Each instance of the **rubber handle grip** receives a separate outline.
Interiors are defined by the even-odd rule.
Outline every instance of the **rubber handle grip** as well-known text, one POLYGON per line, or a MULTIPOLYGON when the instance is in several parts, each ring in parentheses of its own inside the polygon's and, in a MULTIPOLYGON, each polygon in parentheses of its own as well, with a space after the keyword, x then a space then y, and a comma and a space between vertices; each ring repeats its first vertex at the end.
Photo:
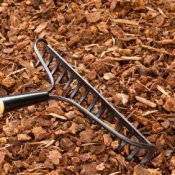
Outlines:
POLYGON ((8 112, 13 110, 18 109, 23 107, 32 105, 49 99, 49 93, 46 91, 41 91, 39 92, 35 92, 22 94, 16 95, 5 96, 0 98, 0 115, 4 113, 4 112, 8 112))

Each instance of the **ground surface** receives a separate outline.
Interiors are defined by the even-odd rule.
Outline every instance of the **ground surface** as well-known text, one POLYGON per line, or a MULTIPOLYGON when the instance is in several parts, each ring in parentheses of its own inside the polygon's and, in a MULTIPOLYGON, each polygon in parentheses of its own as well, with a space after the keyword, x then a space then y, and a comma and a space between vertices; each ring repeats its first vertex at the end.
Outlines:
MULTIPOLYGON (((52 175, 67 174, 79 174, 84 175, 107 174, 113 175, 122 174, 146 175, 175 174, 175 123, 175 97, 174 93, 175 83, 175 64, 174 60, 175 52, 175 2, 168 0, 145 0, 78 0, 74 1, 68 0, 61 1, 45 0, 28 0, 24 1, 0 0, 0 18, 1 22, 0 29, 0 95, 15 94, 35 90, 39 90, 48 85, 46 77, 42 76, 34 66, 36 59, 32 45, 37 37, 45 37, 50 45, 63 54, 66 60, 76 68, 79 73, 87 79, 120 111, 130 118, 134 124, 152 143, 156 144, 156 152, 150 163, 140 166, 137 159, 127 163, 122 156, 114 151, 119 142, 112 140, 109 134, 103 131, 74 108, 66 104, 51 101, 12 112, 3 115, 0 121, 0 174, 48 174, 52 175)), ((127 146, 124 151, 127 152, 127 146)))

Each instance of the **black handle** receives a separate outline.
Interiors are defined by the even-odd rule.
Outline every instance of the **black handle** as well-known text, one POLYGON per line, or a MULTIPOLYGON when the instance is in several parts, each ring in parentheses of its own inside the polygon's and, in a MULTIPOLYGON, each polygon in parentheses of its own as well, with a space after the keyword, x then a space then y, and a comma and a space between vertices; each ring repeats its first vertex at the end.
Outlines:
POLYGON ((0 114, 3 114, 4 112, 8 112, 12 110, 21 108, 27 106, 35 104, 39 102, 44 101, 49 99, 49 93, 46 91, 41 91, 39 92, 35 92, 23 94, 17 95, 5 96, 0 98, 0 114))

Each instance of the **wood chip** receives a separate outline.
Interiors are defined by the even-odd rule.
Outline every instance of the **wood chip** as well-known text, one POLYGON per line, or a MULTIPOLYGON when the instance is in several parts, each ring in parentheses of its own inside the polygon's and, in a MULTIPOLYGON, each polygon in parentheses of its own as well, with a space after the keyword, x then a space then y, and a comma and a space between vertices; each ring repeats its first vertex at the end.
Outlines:
POLYGON ((113 95, 114 102, 117 104, 121 104, 126 105, 127 104, 129 100, 129 96, 127 94, 121 93, 115 93, 117 94, 113 95))
POLYGON ((2 164, 3 163, 5 159, 5 155, 6 155, 4 151, 0 151, 0 164, 2 164))
POLYGON ((139 23, 131 20, 121 19, 116 19, 115 21, 116 23, 127 24, 135 26, 139 26, 139 23))
POLYGON ((7 8, 8 7, 4 7, 0 6, 0 13, 6 10, 7 8))
POLYGON ((115 78, 115 75, 114 74, 109 72, 110 73, 105 73, 103 77, 104 80, 109 80, 115 78))
POLYGON ((162 8, 161 10, 159 7, 157 8, 160 13, 161 14, 162 14, 165 19, 167 17, 163 11, 162 12, 162 8))
POLYGON ((147 116, 154 113, 158 112, 158 110, 150 110, 152 111, 147 111, 142 114, 142 116, 147 116))
POLYGON ((93 23, 98 22, 101 18, 101 12, 92 12, 94 13, 90 13, 86 14, 86 19, 89 23, 93 23))
POLYGON ((33 31, 38 34, 39 33, 43 31, 47 26, 47 23, 45 22, 43 23, 42 23, 36 27, 37 28, 33 31))
MULTIPOLYGON (((17 49, 20 50, 24 49, 27 45, 29 45, 31 41, 29 40, 25 40, 23 41, 22 41, 18 43, 17 44, 17 49)), ((25 60, 24 59, 24 61, 25 61, 25 60)))
MULTIPOLYGON (((119 57, 107 57, 111 60, 120 61, 137 61, 142 60, 142 57, 136 56, 123 56, 119 57)), ((103 55, 100 56, 103 57, 105 53, 104 52, 103 55)))
POLYGON ((106 146, 110 146, 110 145, 112 141, 112 139, 110 135, 108 134, 104 134, 103 137, 104 143, 106 146))
POLYGON ((175 98, 173 97, 168 97, 166 100, 164 106, 163 104, 163 108, 167 111, 171 112, 175 112, 175 98))
POLYGON ((97 164, 96 168, 98 171, 102 171, 106 168, 105 167, 104 163, 102 163, 98 165, 97 164))
POLYGON ((172 156, 170 160, 170 164, 172 168, 175 168, 175 156, 172 156))
POLYGON ((27 141, 31 140, 31 137, 26 134, 18 134, 17 136, 17 140, 20 141, 27 141))
POLYGON ((67 120, 68 119, 64 116, 54 113, 49 113, 50 116, 63 120, 67 120))
POLYGON ((143 174, 148 175, 162 175, 162 173, 157 169, 145 168, 142 166, 138 165, 134 167, 134 170, 133 175, 145 175, 143 174))
POLYGON ((56 140, 52 139, 50 140, 46 143, 44 147, 46 148, 49 147, 55 143, 55 141, 56 140))
POLYGON ((120 61, 137 61, 143 59, 141 57, 137 56, 123 56, 119 58, 122 60, 120 61))
POLYGON ((162 93, 167 96, 169 93, 165 91, 163 87, 158 85, 157 84, 157 89, 162 93))
POLYGON ((78 125, 76 123, 72 123, 71 127, 69 128, 69 132, 72 134, 76 134, 78 131, 78 125))
POLYGON ((6 78, 2 80, 2 85, 6 87, 6 88, 10 88, 14 86, 16 82, 16 80, 10 76, 6 77, 6 78))
POLYGON ((172 54, 165 50, 164 48, 160 49, 149 46, 145 45, 142 44, 141 46, 146 49, 157 52, 165 54, 172 56, 174 56, 174 54, 172 54))
POLYGON ((33 135, 34 134, 36 140, 41 140, 47 136, 48 134, 46 130, 39 126, 40 127, 34 127, 32 130, 33 135))
POLYGON ((118 0, 112 0, 110 6, 110 10, 113 11, 116 7, 118 0))
POLYGON ((59 165, 60 163, 61 158, 62 160, 62 156, 61 153, 57 150, 51 150, 53 151, 49 151, 48 157, 53 164, 55 165, 59 165))
POLYGON ((158 40, 158 44, 165 45, 173 44, 174 45, 175 44, 175 40, 171 39, 164 39, 159 41, 158 40))
POLYGON ((3 53, 8 54, 12 53, 14 50, 13 48, 5 48, 7 49, 3 49, 3 53))
POLYGON ((156 103, 152 102, 151 101, 139 96, 134 97, 140 102, 144 104, 153 108, 156 108, 157 104, 156 106, 156 103))

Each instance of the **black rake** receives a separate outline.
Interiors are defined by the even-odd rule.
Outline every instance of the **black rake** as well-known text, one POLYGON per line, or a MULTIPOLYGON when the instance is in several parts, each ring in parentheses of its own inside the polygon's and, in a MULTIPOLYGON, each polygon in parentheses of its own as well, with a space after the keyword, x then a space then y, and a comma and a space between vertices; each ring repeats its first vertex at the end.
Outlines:
POLYGON ((46 40, 41 38, 36 40, 34 45, 34 49, 38 57, 38 62, 36 63, 36 67, 42 65, 49 78, 50 84, 50 88, 46 91, 41 91, 28 93, 24 94, 7 96, 0 98, 0 113, 8 112, 12 110, 27 106, 50 99, 66 102, 76 107, 83 113, 106 130, 111 133, 113 139, 119 139, 119 147, 115 150, 123 154, 123 149, 128 144, 130 153, 126 155, 126 160, 130 160, 139 155, 140 151, 144 152, 140 163, 145 163, 149 161, 153 156, 155 151, 155 145, 150 143, 142 134, 139 130, 134 127, 126 118, 126 117, 117 110, 87 81, 78 73, 75 70, 71 65, 67 63, 65 59, 59 54, 48 44, 46 40), (62 86, 63 95, 52 95, 51 93, 55 88, 55 84, 60 84, 61 88, 62 86), (39 51, 38 43, 42 44, 42 52, 39 51), (115 125, 117 122, 117 128, 113 128, 111 125, 115 125), (90 97, 91 100, 86 100, 90 97))

